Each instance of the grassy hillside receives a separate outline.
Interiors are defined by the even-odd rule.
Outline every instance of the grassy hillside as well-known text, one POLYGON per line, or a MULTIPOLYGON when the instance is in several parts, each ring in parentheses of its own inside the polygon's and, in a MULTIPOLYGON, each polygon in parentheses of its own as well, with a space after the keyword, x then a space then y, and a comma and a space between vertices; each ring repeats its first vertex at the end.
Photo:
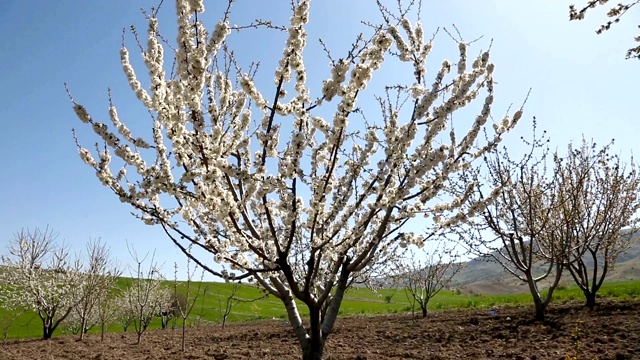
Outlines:
MULTIPOLYGON (((454 277, 452 286, 459 291, 443 291, 431 301, 429 306, 431 310, 487 307, 514 304, 527 304, 531 302, 527 287, 496 263, 482 259, 475 259, 466 263, 464 268, 454 277)), ((341 308, 341 315, 379 314, 411 311, 411 306, 404 292, 384 289, 375 293, 365 288, 353 288, 348 290, 341 308)), ((607 279, 599 294, 604 296, 640 299, 640 243, 621 257, 613 270, 609 272, 607 279)), ((280 300, 271 296, 264 298, 264 294, 257 288, 247 285, 239 285, 235 296, 245 301, 236 304, 227 320, 231 322, 278 318, 286 322, 286 314, 280 300)), ((193 326, 221 323, 225 302, 235 285, 226 283, 196 283, 192 284, 194 294, 200 284, 199 297, 187 323, 193 326)), ((27 311, 12 312, 2 308, 0 302, 0 338, 41 337, 41 321, 34 312, 27 311)), ((582 300, 582 294, 573 284, 571 277, 567 272, 562 280, 560 288, 554 295, 555 301, 582 300)), ((132 280, 128 278, 121 278, 118 283, 120 288, 125 288, 132 280)), ((112 325, 108 331, 122 331, 121 325, 112 325)), ((150 328, 160 328, 160 319, 156 319, 150 328)), ((308 315, 304 305, 298 304, 303 316, 308 315)), ((63 335, 63 328, 57 330, 55 336, 63 335)), ((1 265, 0 271, 6 271, 1 265)))
MULTIPOLYGON (((341 315, 367 315, 404 312, 412 311, 410 304, 403 291, 384 289, 376 293, 366 288, 353 288, 348 290, 340 311, 341 315)), ((493 307, 505 305, 531 304, 530 295, 526 293, 495 295, 460 295, 453 291, 442 291, 429 304, 430 311, 448 309, 493 307)), ((222 321, 221 311, 225 300, 231 292, 233 285, 224 283, 201 283, 200 296, 188 320, 188 324, 192 326, 218 324, 222 321)), ((41 336, 41 326, 39 318, 32 312, 11 312, 0 308, 0 337, 16 338, 41 336)), ((234 307, 229 317, 230 322, 277 318, 286 321, 286 314, 280 300, 271 296, 252 302, 240 303, 234 307)), ((640 281, 626 281, 628 282, 606 283, 600 293, 607 297, 640 299, 640 281)), ((581 300, 583 295, 575 286, 558 290, 554 297, 556 301, 581 300)), ((236 292, 237 297, 247 300, 260 298, 263 294, 259 289, 248 285, 240 285, 236 292)), ((122 331, 122 326, 112 325, 108 331, 122 331)), ((160 328, 160 322, 157 318, 150 328, 160 328)), ((309 315, 305 308, 300 303, 300 309, 303 316, 309 315)), ((119 283, 123 286, 132 280, 124 278, 119 283)), ((62 329, 57 329, 55 336, 63 334, 62 329)), ((97 332, 96 328, 90 332, 97 332)))

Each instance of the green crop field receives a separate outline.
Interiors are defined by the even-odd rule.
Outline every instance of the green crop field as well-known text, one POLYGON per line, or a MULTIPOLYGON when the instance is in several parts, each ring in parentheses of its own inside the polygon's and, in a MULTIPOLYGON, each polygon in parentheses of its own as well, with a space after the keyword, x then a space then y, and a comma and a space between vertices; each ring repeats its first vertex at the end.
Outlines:
MULTIPOLYGON (((411 305, 404 292, 387 289, 380 290, 375 293, 365 288, 352 288, 347 291, 340 312, 342 316, 357 315, 370 315, 394 313, 406 313, 411 311, 411 305)), ((286 314, 280 300, 272 296, 265 297, 259 289, 249 285, 238 285, 235 296, 243 300, 234 306, 228 318, 228 322, 246 321, 277 318, 286 321, 286 314)), ((199 296, 187 321, 190 326, 218 324, 222 323, 222 310, 229 295, 233 291, 234 283, 192 283, 192 294, 197 293, 199 284, 199 296)), ((433 298, 429 304, 429 311, 439 311, 449 309, 486 308, 510 305, 531 305, 531 296, 527 293, 507 295, 459 295, 452 291, 443 291, 433 298)), ((41 337, 41 321, 33 311, 9 311, 2 308, 0 303, 0 337, 9 338, 41 337)), ((619 299, 640 299, 640 281, 606 282, 598 293, 603 297, 619 299)), ((581 301, 584 297, 577 287, 559 287, 554 294, 554 302, 581 301)), ((109 331, 124 331, 120 325, 111 325, 109 331)), ((150 328, 160 328, 160 319, 155 319, 150 328)), ((119 286, 124 288, 130 279, 119 279, 119 286)), ((299 307, 303 316, 307 315, 306 309, 301 303, 299 307)), ((64 330, 59 328, 54 336, 64 334, 64 330)), ((100 330, 94 328, 89 333, 95 333, 100 330)))

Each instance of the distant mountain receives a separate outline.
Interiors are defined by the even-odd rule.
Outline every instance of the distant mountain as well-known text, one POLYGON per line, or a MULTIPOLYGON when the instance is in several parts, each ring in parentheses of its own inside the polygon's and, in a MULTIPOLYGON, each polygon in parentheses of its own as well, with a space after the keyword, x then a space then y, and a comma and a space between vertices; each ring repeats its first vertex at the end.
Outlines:
MULTIPOLYGON (((452 280, 450 287, 457 288, 468 292, 493 294, 498 293, 511 293, 527 291, 526 285, 509 273, 500 265, 490 258, 477 258, 464 263, 464 266, 452 280)), ((636 244, 625 253, 619 257, 613 269, 610 268, 605 281, 640 280, 640 232, 635 234, 636 244)), ((561 281, 567 284, 574 283, 569 272, 565 272, 561 281)), ((591 259, 587 258, 587 264, 591 266, 591 259)), ((538 270, 543 273, 544 269, 540 266, 538 270)))

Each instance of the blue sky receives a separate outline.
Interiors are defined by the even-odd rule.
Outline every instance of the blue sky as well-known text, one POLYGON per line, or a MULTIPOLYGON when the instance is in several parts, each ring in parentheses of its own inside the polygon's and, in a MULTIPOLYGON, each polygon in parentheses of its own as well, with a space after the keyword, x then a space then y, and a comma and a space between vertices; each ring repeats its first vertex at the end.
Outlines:
MULTIPOLYGON (((140 8, 150 9, 157 1, 110 0, 106 1, 67 0, 2 0, 0 4, 0 75, 0 122, 3 130, 0 145, 0 249, 4 250, 13 233, 24 227, 53 227, 74 250, 80 251, 88 239, 100 237, 110 245, 115 256, 124 262, 128 261, 126 240, 141 254, 155 249, 167 275, 171 274, 174 260, 184 269, 185 259, 158 228, 146 226, 130 215, 130 209, 97 181, 92 170, 79 160, 70 129, 76 127, 83 145, 89 146, 97 139, 75 116, 62 84, 67 81, 76 100, 85 105, 95 118, 107 122, 107 88, 111 86, 122 120, 134 129, 149 129, 149 122, 129 88, 119 62, 122 28, 135 24, 144 35, 146 24, 140 8)), ((536 116, 541 127, 549 132, 553 146, 564 147, 570 140, 580 140, 582 134, 602 144, 616 138, 615 149, 625 155, 638 151, 637 138, 640 128, 637 117, 639 104, 637 82, 640 77, 640 63, 624 59, 625 50, 631 46, 637 18, 636 12, 606 34, 597 36, 594 31, 604 17, 604 8, 593 12, 584 22, 568 22, 568 2, 557 0, 517 1, 495 0, 466 0, 446 1, 424 0, 422 13, 423 25, 427 34, 455 23, 467 41, 485 35, 470 53, 476 53, 493 38, 492 58, 496 65, 495 79, 498 83, 494 110, 499 118, 510 105, 519 106, 529 89, 533 89, 525 109, 525 121, 506 143, 516 143, 519 136, 529 134, 529 118, 536 116)), ((347 48, 357 31, 366 30, 357 20, 380 21, 374 0, 313 0, 309 31, 310 54, 320 54, 316 39, 321 37, 336 51, 347 48)), ((279 38, 261 35, 234 42, 241 61, 262 60, 265 78, 273 76, 273 63, 281 55, 282 43, 279 38)), ((234 6, 231 23, 243 25, 255 18, 274 19, 276 23, 285 23, 289 17, 287 1, 238 0, 234 6)), ((444 57, 455 61, 457 46, 442 31, 436 38, 430 69, 435 73, 444 57)), ((166 0, 160 15, 160 29, 172 40, 175 25, 173 1, 166 0)), ((310 56, 307 67, 312 73, 311 80, 326 78, 328 62, 320 56, 310 56)), ((205 20, 211 30, 222 11, 222 1, 206 1, 209 6, 205 20)), ((129 35, 128 40, 132 57, 137 57, 136 47, 129 35)), ((398 75, 391 71, 384 76, 398 75)))

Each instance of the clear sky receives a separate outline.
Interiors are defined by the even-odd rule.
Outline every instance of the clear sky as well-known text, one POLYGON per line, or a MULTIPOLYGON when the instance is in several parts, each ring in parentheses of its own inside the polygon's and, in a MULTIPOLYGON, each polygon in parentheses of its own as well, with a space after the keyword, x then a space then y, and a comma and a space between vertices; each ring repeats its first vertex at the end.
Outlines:
MULTIPOLYGON (((126 240, 141 253, 155 250, 169 277, 175 260, 183 268, 186 260, 160 229, 144 225, 130 214, 131 208, 123 204, 95 178, 94 172, 79 159, 70 128, 77 128, 84 145, 89 147, 97 139, 75 116, 63 86, 67 81, 74 96, 89 109, 94 118, 107 122, 107 88, 111 87, 122 119, 134 129, 149 129, 149 122, 129 87, 119 63, 122 28, 135 24, 144 36, 146 22, 139 8, 149 9, 156 1, 111 0, 107 1, 66 0, 1 0, 0 5, 0 122, 2 126, 0 149, 0 249, 4 250, 13 233, 24 227, 52 227, 60 233, 60 238, 79 251, 90 238, 100 237, 109 244, 117 258, 127 262, 126 240)), ((422 13, 423 25, 427 34, 455 23, 466 40, 485 35, 471 53, 475 54, 493 38, 492 59, 496 65, 495 77, 498 82, 495 107, 496 116, 501 116, 510 104, 520 105, 529 88, 533 89, 525 109, 525 120, 512 138, 528 134, 529 118, 536 116, 541 127, 549 132, 553 146, 563 147, 571 140, 579 141, 583 134, 601 144, 616 138, 616 150, 626 155, 639 152, 638 137, 640 126, 638 119, 640 62, 624 59, 625 50, 631 46, 639 14, 632 13, 612 30, 598 37, 594 31, 604 18, 604 8, 593 12, 582 22, 568 22, 568 2, 560 0, 463 0, 447 1, 425 0, 422 13)), ((320 54, 317 40, 320 36, 334 49, 345 49, 359 30, 367 31, 357 20, 380 21, 374 0, 312 0, 309 33, 310 51, 320 54)), ((289 17, 287 0, 236 0, 230 22, 241 25, 255 18, 274 19, 276 23, 285 23, 289 17)), ((266 66, 281 56, 282 42, 274 38, 262 36, 232 43, 244 61, 261 60, 265 65, 261 68, 269 78, 274 68, 266 66)), ((436 72, 444 58, 457 59, 457 46, 442 32, 436 37, 435 49, 430 58, 432 71, 436 72)), ((172 40, 175 29, 173 0, 166 0, 160 15, 160 29, 172 40)), ((212 29, 221 14, 223 1, 207 1, 207 28, 212 29)), ((326 78, 327 60, 316 56, 307 65, 314 79, 326 78)), ((136 47, 129 35, 128 43, 133 58, 137 56, 136 47)), ((146 69, 139 67, 138 74, 144 74, 146 69)))

